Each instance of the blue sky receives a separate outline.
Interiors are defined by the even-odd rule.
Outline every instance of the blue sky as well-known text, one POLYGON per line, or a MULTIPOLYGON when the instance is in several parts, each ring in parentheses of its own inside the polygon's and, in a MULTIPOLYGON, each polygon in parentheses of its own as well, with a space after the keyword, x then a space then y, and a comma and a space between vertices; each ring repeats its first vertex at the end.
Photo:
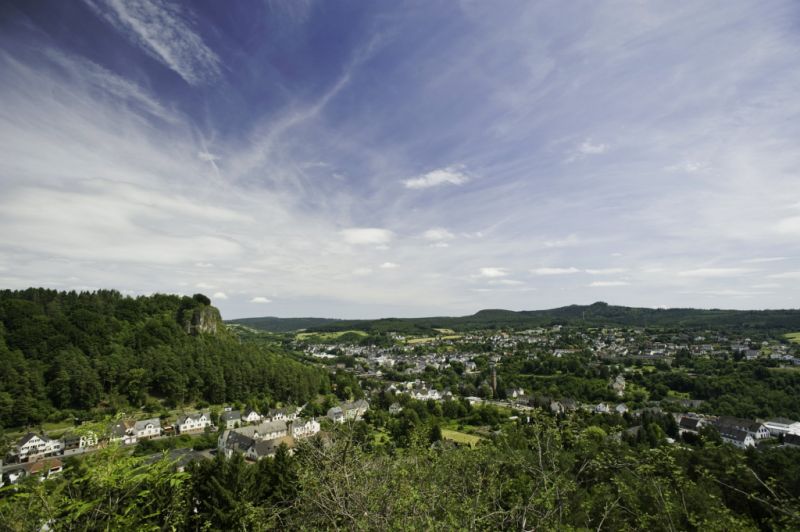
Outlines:
POLYGON ((796 308, 800 290, 800 3, 784 1, 383 2, 261 1, 172 3, 155 0, 85 0, 70 2, 4 2, 0 16, 0 287, 116 288, 128 294, 206 292, 227 318, 259 315, 361 317, 468 314, 482 308, 535 309, 598 301, 644 307, 796 308))

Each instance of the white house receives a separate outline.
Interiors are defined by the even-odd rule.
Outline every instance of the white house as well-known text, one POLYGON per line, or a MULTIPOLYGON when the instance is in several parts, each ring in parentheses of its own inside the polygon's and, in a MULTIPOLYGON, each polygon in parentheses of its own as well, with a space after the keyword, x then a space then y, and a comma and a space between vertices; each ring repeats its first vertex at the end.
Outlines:
POLYGON ((246 411, 242 418, 243 421, 249 423, 257 423, 261 421, 262 417, 257 411, 251 409, 246 411))
POLYGON ((415 391, 411 394, 414 399, 425 401, 430 399, 433 400, 441 400, 441 395, 436 389, 429 389, 423 388, 415 391))
POLYGON ((188 414, 180 416, 177 421, 177 429, 179 434, 202 432, 207 427, 211 427, 211 421, 209 415, 206 413, 198 413, 194 414, 188 414))
POLYGON ((331 407, 327 412, 326 416, 334 422, 337 423, 344 423, 344 412, 340 406, 331 407))
POLYGON ((137 440, 143 440, 152 439, 161 435, 161 422, 159 418, 145 419, 147 420, 137 421, 134 425, 134 430, 137 440))
POLYGON ((766 426, 756 421, 726 416, 722 416, 716 420, 715 425, 720 432, 727 431, 734 429, 745 431, 755 440, 770 438, 770 431, 766 426))
POLYGON ((300 421, 295 421, 292 425, 292 436, 296 439, 300 439, 310 437, 316 434, 320 431, 320 423, 313 418, 304 422, 300 421))
POLYGON ((33 432, 29 432, 19 440, 16 446, 15 453, 18 457, 20 461, 35 460, 45 456, 50 456, 61 452, 64 444, 60 441, 51 439, 43 435, 37 435, 33 432))
POLYGON ((270 410, 268 417, 271 421, 292 421, 296 419, 298 414, 297 408, 293 407, 285 407, 287 408, 275 409, 270 410))
POLYGON ((729 427, 723 427, 718 429, 721 437, 724 442, 733 444, 736 447, 744 449, 748 447, 752 447, 756 445, 755 439, 747 431, 729 427))
POLYGON ((599 403, 599 404, 595 406, 594 411, 595 413, 599 413, 606 414, 610 412, 610 409, 608 405, 604 403, 599 403))

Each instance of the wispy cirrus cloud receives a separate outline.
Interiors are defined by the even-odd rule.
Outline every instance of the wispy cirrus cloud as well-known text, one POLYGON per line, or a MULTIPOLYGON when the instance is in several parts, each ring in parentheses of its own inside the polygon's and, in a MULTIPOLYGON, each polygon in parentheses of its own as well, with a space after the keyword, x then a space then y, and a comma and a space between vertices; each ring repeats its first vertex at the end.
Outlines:
POLYGON ((180 4, 158 0, 84 0, 96 13, 110 23, 127 38, 151 56, 175 72, 191 85, 198 85, 213 81, 221 75, 220 61, 217 55, 204 43, 202 38, 192 27, 191 16, 183 11, 180 4))
POLYGON ((680 271, 677 275, 681 277, 696 278, 720 278, 735 277, 754 272, 755 270, 747 268, 731 268, 724 267, 720 268, 699 268, 680 271))
POLYGON ((596 288, 609 287, 615 287, 626 286, 631 283, 624 281, 594 281, 587 286, 596 288))
POLYGON ((419 176, 402 181, 405 187, 411 189, 423 189, 445 185, 461 185, 469 181, 469 177, 464 173, 462 168, 458 166, 451 166, 443 168, 436 169, 419 176))

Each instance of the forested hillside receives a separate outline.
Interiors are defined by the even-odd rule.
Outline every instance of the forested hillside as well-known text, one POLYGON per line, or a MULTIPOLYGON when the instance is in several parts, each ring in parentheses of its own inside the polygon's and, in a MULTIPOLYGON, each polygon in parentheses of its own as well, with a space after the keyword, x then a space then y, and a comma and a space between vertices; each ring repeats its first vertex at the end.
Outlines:
POLYGON ((184 297, 158 294, 145 297, 126 297, 115 291, 68 292, 40 289, 28 289, 21 291, 0 290, 0 425, 7 427, 38 423, 51 416, 73 411, 76 416, 96 408, 112 413, 120 409, 159 400, 171 406, 198 400, 214 402, 269 398, 302 402, 330 388, 326 372, 302 364, 266 347, 240 343, 237 338, 227 332, 217 310, 205 296, 184 297))

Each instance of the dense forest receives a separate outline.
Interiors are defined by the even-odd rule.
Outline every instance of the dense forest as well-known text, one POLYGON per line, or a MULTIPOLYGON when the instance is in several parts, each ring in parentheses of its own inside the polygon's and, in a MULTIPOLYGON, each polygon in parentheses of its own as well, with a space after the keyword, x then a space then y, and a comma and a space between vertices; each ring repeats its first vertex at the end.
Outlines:
POLYGON ((331 389, 326 371, 302 364, 267 346, 241 343, 235 336, 227 332, 216 308, 201 293, 191 297, 158 294, 150 296, 126 297, 115 291, 68 292, 40 289, 28 289, 21 291, 0 290, 0 426, 13 427, 33 424, 69 413, 81 418, 92 412, 112 413, 131 406, 139 407, 158 401, 173 406, 199 401, 218 403, 227 401, 278 400, 301 403, 331 389))
POLYGON ((460 317, 392 318, 373 320, 337 320, 316 322, 307 317, 305 322, 284 321, 278 318, 249 318, 231 321, 268 331, 282 332, 294 327, 317 331, 361 330, 373 333, 393 331, 404 333, 429 333, 438 328, 445 328, 462 331, 508 327, 523 328, 554 325, 667 327, 687 330, 711 328, 720 329, 732 329, 738 331, 786 332, 800 329, 800 309, 751 311, 712 309, 658 309, 615 306, 598 302, 591 305, 572 305, 555 309, 519 312, 497 309, 482 310, 473 315, 460 317))

